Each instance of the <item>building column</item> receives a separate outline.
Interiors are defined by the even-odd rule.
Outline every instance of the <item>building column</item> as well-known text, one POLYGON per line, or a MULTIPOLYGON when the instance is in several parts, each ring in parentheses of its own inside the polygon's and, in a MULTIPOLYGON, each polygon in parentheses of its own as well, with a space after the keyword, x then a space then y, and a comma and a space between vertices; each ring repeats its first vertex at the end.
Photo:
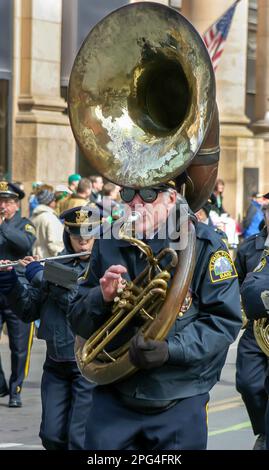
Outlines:
POLYGON ((269 4, 268 0, 258 0, 258 14, 257 37, 256 69, 256 86, 255 109, 255 113, 256 121, 253 126, 253 130, 262 137, 269 141, 269 56, 268 58, 269 50, 269 4))
POLYGON ((58 183, 67 181, 67 175, 75 171, 75 142, 71 130, 66 110, 66 104, 60 93, 61 36, 62 8, 62 0, 15 0, 14 25, 14 75, 13 88, 14 105, 13 114, 14 118, 13 127, 13 152, 12 171, 14 180, 23 180, 28 191, 32 182, 36 180, 48 182, 54 185, 58 183))
MULTIPOLYGON (((252 135, 246 126, 250 122, 245 113, 246 73, 246 58, 248 18, 248 2, 241 1, 236 7, 231 26, 216 72, 217 100, 220 112, 220 120, 223 134, 227 135, 246 136, 252 135)), ((233 0, 183 0, 182 5, 182 14, 190 20, 202 35, 233 3, 233 0)))

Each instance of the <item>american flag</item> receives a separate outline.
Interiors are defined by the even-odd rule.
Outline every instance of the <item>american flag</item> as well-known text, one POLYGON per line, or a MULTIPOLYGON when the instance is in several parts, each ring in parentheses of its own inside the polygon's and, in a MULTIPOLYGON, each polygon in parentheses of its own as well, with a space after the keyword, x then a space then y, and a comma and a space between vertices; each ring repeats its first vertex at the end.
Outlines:
POLYGON ((209 28, 203 35, 203 39, 208 49, 209 55, 210 55, 214 70, 215 72, 222 53, 224 49, 224 45, 231 25, 236 6, 240 0, 236 0, 228 10, 212 25, 209 28))

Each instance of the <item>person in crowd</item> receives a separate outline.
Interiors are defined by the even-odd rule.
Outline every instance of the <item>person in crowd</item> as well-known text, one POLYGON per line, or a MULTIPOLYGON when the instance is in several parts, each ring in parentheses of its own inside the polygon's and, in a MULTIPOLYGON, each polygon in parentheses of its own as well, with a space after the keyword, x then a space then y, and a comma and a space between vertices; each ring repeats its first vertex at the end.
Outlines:
POLYGON ((88 178, 82 178, 79 182, 77 188, 77 192, 64 199, 60 205, 61 211, 65 211, 71 208, 76 207, 80 205, 82 206, 91 204, 90 203, 90 199, 92 188, 92 184, 88 178))
POLYGON ((36 196, 37 191, 39 190, 43 183, 38 181, 32 183, 32 191, 28 199, 29 217, 31 217, 35 208, 38 206, 38 202, 36 196))
POLYGON ((213 193, 211 194, 210 198, 212 202, 212 210, 214 210, 219 216, 224 213, 226 213, 226 212, 223 206, 223 195, 225 184, 223 180, 219 178, 216 182, 213 193))
MULTIPOLYGON (((28 375, 30 347, 32 340, 33 329, 32 325, 27 325, 20 321, 14 313, 4 294, 0 293, 0 335, 5 322, 7 326, 11 356, 11 374, 8 386, 0 360, 0 396, 9 395, 9 408, 17 408, 22 406, 21 393, 24 378, 28 375)), ((0 181, 0 260, 4 259, 17 260, 21 257, 31 254, 33 245, 35 241, 35 229, 32 223, 27 218, 21 217, 18 211, 19 207, 19 202, 25 195, 23 191, 13 183, 5 181, 0 181)), ((23 270, 19 268, 16 270, 19 276, 23 277, 23 270)), ((5 292, 5 282, 3 278, 2 283, 2 292, 5 292)))
POLYGON ((78 276, 83 277, 86 273, 93 242, 90 219, 93 215, 93 211, 81 211, 81 206, 69 210, 61 215, 64 225, 64 250, 62 254, 88 253, 77 258, 61 259, 57 260, 58 266, 64 268, 59 274, 60 278, 57 284, 49 278, 49 274, 45 276, 43 266, 33 257, 29 256, 21 260, 21 264, 26 267, 25 276, 31 284, 26 288, 17 277, 14 270, 0 272, 0 279, 5 276, 6 290, 8 299, 19 318, 24 322, 28 323, 40 319, 40 325, 38 329, 38 338, 45 340, 47 347, 41 385, 42 411, 42 417, 40 429, 40 436, 43 446, 48 450, 80 450, 84 448, 85 426, 88 411, 91 405, 93 384, 89 383, 81 374, 76 363, 74 352, 74 336, 67 322, 66 313, 71 290, 64 281, 65 272, 68 268, 76 271, 78 276), (81 232, 81 223, 83 223, 83 236, 81 232))
MULTIPOLYGON (((209 391, 220 377, 229 346, 235 339, 240 329, 241 323, 239 292, 236 270, 224 244, 217 235, 205 225, 197 222, 196 229, 196 259, 194 272, 187 296, 188 300, 184 315, 180 312, 166 337, 162 340, 146 339, 141 332, 141 320, 137 316, 117 338, 117 348, 126 341, 127 331, 129 340, 129 362, 136 368, 134 373, 108 385, 96 385, 93 394, 93 402, 88 415, 85 445, 86 449, 107 450, 131 449, 160 450, 205 449, 207 444, 207 406, 209 398, 209 391)), ((101 238, 94 243, 87 280, 77 290, 70 302, 68 317, 74 333, 88 339, 111 314, 112 305, 120 290, 124 289, 125 281, 133 279, 147 267, 147 258, 138 247, 114 236, 110 239, 101 238)), ((176 227, 180 222, 180 208, 181 198, 176 192, 174 180, 148 188, 135 189, 123 187, 120 193, 128 211, 140 214, 136 227, 136 238, 142 238, 152 250, 155 256, 163 249, 168 247, 174 237, 166 231, 169 216, 176 214, 176 227), (158 238, 160 232, 167 235, 158 238)))
POLYGON ((252 195, 250 204, 248 208, 246 216, 243 220, 243 228, 242 237, 245 239, 260 232, 259 228, 260 224, 264 219, 263 207, 264 199, 262 194, 256 192, 252 194, 252 195))
MULTIPOLYGON (((264 384, 268 363, 268 358, 260 348, 256 341, 253 330, 253 320, 249 320, 247 324, 244 332, 240 339, 238 344, 236 364, 236 388, 241 395, 246 407, 251 423, 254 435, 257 436, 253 449, 256 450, 265 450, 265 416, 268 399, 264 384)), ((269 215, 269 209, 264 206, 265 212, 265 226, 260 232, 247 238, 238 248, 235 264, 238 273, 239 284, 242 285, 248 273, 252 272, 259 264, 269 243, 268 237, 269 215)), ((269 194, 263 196, 264 199, 269 198, 269 194)))
POLYGON ((96 203, 101 203, 102 197, 102 193, 103 187, 104 185, 102 176, 93 175, 92 174, 89 178, 92 184, 91 201, 91 202, 96 203))
POLYGON ((63 243, 62 239, 63 233, 63 227, 55 212, 55 207, 56 205, 54 192, 47 189, 43 189, 38 192, 36 196, 39 204, 33 212, 32 221, 36 229, 36 240, 33 249, 33 254, 38 256, 39 258, 43 258, 57 255, 63 248, 63 243))
POLYGON ((195 215, 196 215, 198 221, 204 223, 209 226, 213 226, 213 223, 210 217, 210 212, 212 208, 212 203, 211 199, 208 199, 206 203, 202 206, 202 208, 197 211, 195 215))
POLYGON ((77 192, 77 188, 80 180, 81 180, 81 175, 76 173, 77 174, 73 174, 69 175, 68 180, 68 189, 72 192, 70 193, 75 193, 77 192))
POLYGON ((215 227, 225 233, 228 241, 228 245, 231 250, 236 250, 239 243, 238 230, 237 224, 235 220, 226 212, 223 206, 223 194, 225 185, 223 179, 218 179, 216 182, 214 191, 211 195, 210 198, 212 202, 211 207, 210 214, 209 214, 211 221, 215 227))
POLYGON ((66 186, 62 184, 60 184, 55 187, 55 198, 56 204, 55 211, 59 217, 61 210, 60 208, 63 201, 64 200, 69 196, 71 196, 72 193, 70 189, 66 186))
POLYGON ((112 222, 117 219, 120 218, 123 213, 123 209, 122 205, 120 201, 120 197, 119 193, 120 187, 110 182, 109 182, 104 185, 103 190, 103 194, 102 205, 104 213, 104 216, 108 216, 109 217, 108 221, 112 222))

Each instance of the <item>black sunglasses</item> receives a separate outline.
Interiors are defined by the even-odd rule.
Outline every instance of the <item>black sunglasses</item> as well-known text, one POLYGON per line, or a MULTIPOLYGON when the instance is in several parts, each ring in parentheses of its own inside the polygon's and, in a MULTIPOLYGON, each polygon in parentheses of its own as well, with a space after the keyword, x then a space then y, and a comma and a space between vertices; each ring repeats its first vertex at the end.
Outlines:
POLYGON ((147 188, 139 189, 127 188, 125 187, 120 190, 120 195, 122 200, 126 203, 127 203, 131 202, 134 198, 136 194, 140 194, 139 195, 143 201, 147 203, 151 203, 155 201, 157 198, 159 193, 167 191, 168 187, 158 188, 147 188))

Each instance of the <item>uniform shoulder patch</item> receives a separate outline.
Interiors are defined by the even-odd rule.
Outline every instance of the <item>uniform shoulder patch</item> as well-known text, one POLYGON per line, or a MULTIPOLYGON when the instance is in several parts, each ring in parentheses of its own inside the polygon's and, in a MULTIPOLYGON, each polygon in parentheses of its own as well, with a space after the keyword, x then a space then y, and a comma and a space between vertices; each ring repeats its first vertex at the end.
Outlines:
POLYGON ((24 228, 26 232, 28 232, 32 234, 33 235, 37 234, 36 233, 35 227, 34 226, 30 224, 26 224, 24 228))
POLYGON ((211 256, 209 264, 209 270, 211 282, 214 283, 219 282, 224 280, 238 277, 236 269, 233 261, 229 254, 223 250, 219 250, 211 256))

